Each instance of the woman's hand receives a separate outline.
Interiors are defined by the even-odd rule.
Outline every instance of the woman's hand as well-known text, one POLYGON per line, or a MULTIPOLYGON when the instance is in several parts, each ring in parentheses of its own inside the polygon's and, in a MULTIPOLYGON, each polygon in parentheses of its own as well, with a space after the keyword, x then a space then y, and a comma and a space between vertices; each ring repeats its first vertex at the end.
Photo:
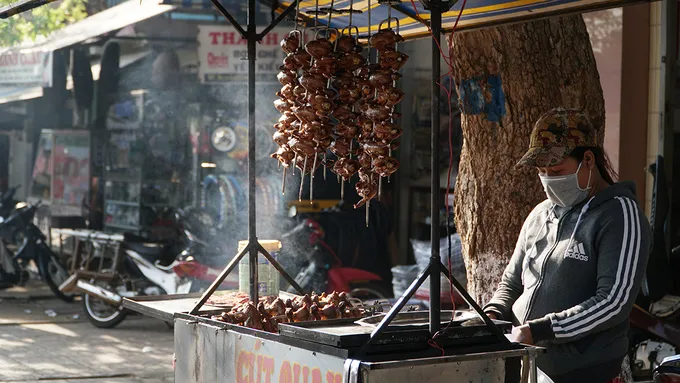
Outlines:
POLYGON ((511 335, 511 340, 518 343, 529 345, 534 345, 532 334, 529 325, 523 325, 518 327, 513 327, 511 335))

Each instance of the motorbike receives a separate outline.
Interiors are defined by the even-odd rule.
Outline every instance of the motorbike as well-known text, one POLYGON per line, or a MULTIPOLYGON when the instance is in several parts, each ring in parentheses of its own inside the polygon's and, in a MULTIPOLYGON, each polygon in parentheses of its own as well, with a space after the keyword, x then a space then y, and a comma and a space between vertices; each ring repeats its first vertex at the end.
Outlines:
MULTIPOLYGON (((310 218, 306 218, 288 232, 281 236, 283 249, 290 249, 305 244, 309 251, 296 251, 288 256, 290 258, 304 255, 304 259, 298 269, 294 279, 306 293, 317 292, 323 292, 330 293, 334 291, 347 293, 351 296, 363 300, 369 300, 376 299, 383 300, 393 296, 392 292, 388 289, 380 276, 368 271, 344 266, 335 252, 324 240, 324 231, 318 222, 310 218)), ((298 262, 288 260, 287 264, 294 265, 298 262)), ((288 287, 288 292, 295 293, 293 287, 288 287)), ((292 270, 294 266, 288 266, 287 269, 292 270)))
POLYGON ((38 273, 56 296, 67 302, 73 301, 74 295, 64 293, 59 290, 58 286, 68 278, 68 271, 59 258, 46 243, 47 238, 32 221, 39 204, 31 205, 21 202, 14 206, 14 213, 0 224, 0 277, 0 288, 6 289, 10 287, 23 285, 28 279, 29 275, 28 271, 32 265, 37 266, 38 273), (21 245, 15 253, 11 252, 7 245, 6 237, 17 238, 17 232, 21 237, 21 245))
POLYGON ((191 279, 181 277, 173 270, 176 265, 174 247, 172 243, 147 242, 144 238, 126 233, 114 249, 106 243, 90 242, 93 249, 92 255, 84 260, 85 265, 60 286, 60 291, 83 294, 82 302, 85 315, 92 324, 99 328, 113 328, 122 322, 130 313, 122 308, 122 299, 146 295, 185 294, 191 292, 191 279))
POLYGON ((20 186, 18 185, 8 189, 8 190, 0 195, 0 222, 1 222, 8 218, 13 211, 17 203, 21 202, 14 199, 16 193, 20 186))
POLYGON ((175 215, 178 241, 150 242, 146 238, 128 233, 123 234, 123 238, 113 247, 110 242, 90 241, 92 248, 91 255, 81 260, 78 271, 61 286, 61 290, 83 294, 83 306, 86 317, 95 326, 101 328, 113 328, 122 322, 130 313, 122 307, 122 299, 142 296, 184 294, 200 291, 208 287, 221 272, 221 268, 206 265, 204 262, 221 249, 200 240, 190 229, 191 217, 201 216, 199 213, 178 211, 175 215))
POLYGON ((663 359, 659 366, 654 369, 653 376, 653 383, 680 383, 680 355, 675 355, 663 359))

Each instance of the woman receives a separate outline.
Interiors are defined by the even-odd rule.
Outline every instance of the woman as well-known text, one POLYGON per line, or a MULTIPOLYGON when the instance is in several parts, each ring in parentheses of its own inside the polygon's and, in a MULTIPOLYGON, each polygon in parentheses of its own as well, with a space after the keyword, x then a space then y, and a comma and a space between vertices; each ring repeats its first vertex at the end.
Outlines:
POLYGON ((634 182, 613 182, 611 167, 603 150, 597 143, 596 133, 586 116, 578 110, 559 108, 548 112, 539 119, 532 132, 530 148, 517 166, 535 166, 548 198, 533 210, 524 223, 513 255, 496 292, 484 309, 492 317, 511 321, 516 325, 511 336, 518 342, 546 347, 548 352, 538 357, 538 366, 556 382, 603 383, 616 377, 628 348, 628 317, 640 287, 651 245, 649 225, 636 200, 634 182))

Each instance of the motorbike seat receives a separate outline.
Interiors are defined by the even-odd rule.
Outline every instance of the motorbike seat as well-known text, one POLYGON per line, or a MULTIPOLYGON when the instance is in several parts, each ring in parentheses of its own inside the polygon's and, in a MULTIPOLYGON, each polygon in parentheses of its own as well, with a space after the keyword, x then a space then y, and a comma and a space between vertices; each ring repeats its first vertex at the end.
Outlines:
POLYGON ((154 262, 162 259, 169 253, 170 245, 161 243, 139 242, 132 241, 130 242, 125 242, 125 246, 131 250, 136 252, 150 262, 154 262))

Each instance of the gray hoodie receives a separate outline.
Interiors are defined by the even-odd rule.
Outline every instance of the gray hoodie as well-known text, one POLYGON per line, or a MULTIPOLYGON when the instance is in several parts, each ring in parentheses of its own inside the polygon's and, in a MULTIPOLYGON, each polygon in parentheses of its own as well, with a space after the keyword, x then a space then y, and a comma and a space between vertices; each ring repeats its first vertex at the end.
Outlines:
POLYGON ((524 223, 513 255, 496 292, 484 309, 516 324, 529 323, 534 341, 549 351, 539 358, 538 366, 549 375, 560 375, 579 369, 620 361, 626 353, 628 346, 627 334, 629 314, 639 291, 651 246, 650 225, 635 199, 635 185, 631 182, 620 182, 602 190, 593 197, 572 208, 562 208, 547 200, 538 205, 530 214, 524 223))

